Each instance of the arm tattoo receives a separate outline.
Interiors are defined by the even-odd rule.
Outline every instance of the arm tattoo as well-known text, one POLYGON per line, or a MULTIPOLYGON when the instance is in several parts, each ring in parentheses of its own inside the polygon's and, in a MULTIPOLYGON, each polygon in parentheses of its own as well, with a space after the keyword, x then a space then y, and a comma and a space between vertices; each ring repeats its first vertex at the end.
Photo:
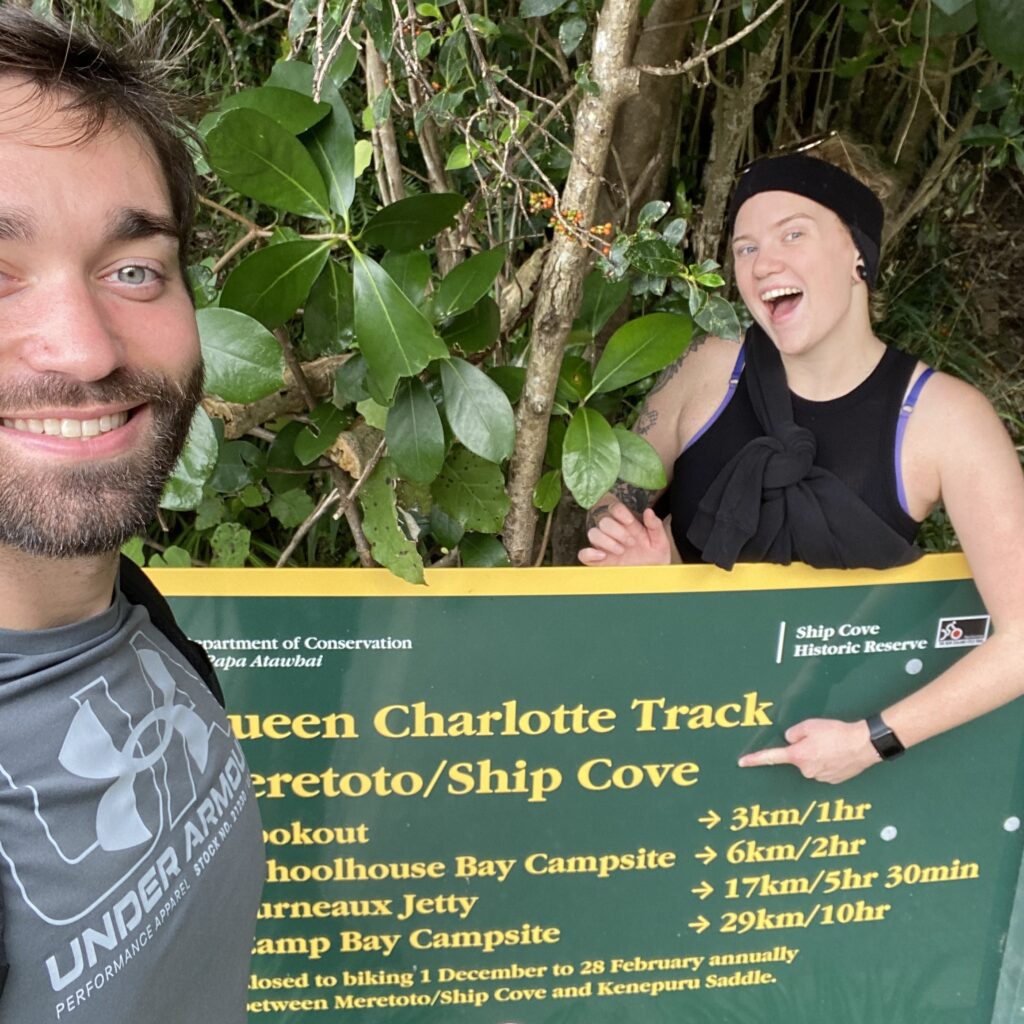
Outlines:
POLYGON ((657 410, 652 410, 644 409, 637 421, 634 428, 635 432, 639 435, 644 436, 648 434, 658 421, 659 414, 657 410))
POLYGON ((662 371, 648 395, 648 400, 664 388, 676 374, 689 355, 701 347, 707 339, 709 335, 701 335, 691 341, 680 357, 662 371))
MULTIPOLYGON (((642 516, 643 511, 651 504, 651 500, 656 492, 632 485, 620 480, 615 484, 610 493, 638 517, 642 516)), ((602 504, 590 509, 587 515, 586 527, 588 531, 594 527, 605 517, 610 514, 610 508, 608 504, 602 504)))
POLYGON ((633 513, 639 516, 648 508, 655 493, 654 491, 642 488, 619 480, 612 489, 612 494, 633 513))

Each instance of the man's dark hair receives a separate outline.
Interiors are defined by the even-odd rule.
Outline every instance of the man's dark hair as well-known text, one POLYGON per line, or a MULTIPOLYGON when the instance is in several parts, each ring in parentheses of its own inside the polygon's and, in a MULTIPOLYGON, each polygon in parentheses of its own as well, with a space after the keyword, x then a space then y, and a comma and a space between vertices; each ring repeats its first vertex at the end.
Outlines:
POLYGON ((45 20, 11 4, 0 2, 0 76, 13 75, 34 85, 42 97, 55 100, 59 109, 78 121, 79 139, 85 141, 109 126, 132 129, 150 145, 166 182, 179 246, 179 263, 187 287, 186 260, 195 212, 196 178, 191 155, 183 140, 189 132, 163 86, 156 61, 147 60, 138 41, 127 40, 117 50, 82 29, 54 20, 45 20))

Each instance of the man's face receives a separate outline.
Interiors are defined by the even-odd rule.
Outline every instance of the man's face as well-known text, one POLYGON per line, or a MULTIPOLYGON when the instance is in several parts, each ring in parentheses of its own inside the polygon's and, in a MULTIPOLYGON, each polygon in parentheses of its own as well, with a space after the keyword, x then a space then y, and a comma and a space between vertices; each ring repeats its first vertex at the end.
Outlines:
POLYGON ((201 390, 202 375, 195 315, 180 274, 168 192, 153 154, 131 130, 111 127, 85 142, 76 141, 77 124, 56 109, 55 97, 38 98, 32 88, 13 76, 0 77, 0 543, 52 558, 110 552, 146 525, 183 444, 201 390))

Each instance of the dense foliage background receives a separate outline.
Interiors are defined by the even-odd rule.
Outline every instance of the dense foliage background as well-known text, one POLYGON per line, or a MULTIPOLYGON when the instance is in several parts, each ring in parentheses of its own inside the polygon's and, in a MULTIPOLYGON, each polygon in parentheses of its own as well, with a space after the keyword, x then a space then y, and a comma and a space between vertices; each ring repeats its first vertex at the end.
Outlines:
MULTIPOLYGON (((410 580, 422 580, 423 566, 569 563, 580 543, 583 512, 619 477, 652 488, 663 476, 653 450, 627 429, 657 372, 680 355, 694 331, 738 335, 743 318, 723 267, 723 213, 737 166, 782 145, 835 128, 872 148, 892 177, 879 336, 973 382, 991 397, 1019 444, 1024 433, 1021 367, 1024 131, 1024 22, 1016 0, 458 0, 414 3, 410 0, 88 0, 36 0, 31 6, 85 21, 102 31, 157 30, 177 55, 176 88, 196 99, 197 161, 205 186, 193 272, 210 392, 151 535, 130 552, 151 565, 383 565, 410 580)), ((940 513, 925 531, 933 548, 956 544, 940 513)))

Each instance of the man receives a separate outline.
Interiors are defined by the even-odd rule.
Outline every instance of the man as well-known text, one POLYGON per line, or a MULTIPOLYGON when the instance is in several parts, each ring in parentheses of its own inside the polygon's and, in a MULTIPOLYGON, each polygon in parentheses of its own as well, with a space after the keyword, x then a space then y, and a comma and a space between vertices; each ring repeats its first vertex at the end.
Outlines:
POLYGON ((118 547, 145 526, 182 445, 201 390, 202 372, 195 318, 182 268, 193 208, 191 161, 166 102, 133 64, 70 30, 0 6, 0 879, 7 972, 0 1004, 0 1024, 43 1024, 50 1021, 241 1024, 262 868, 259 821, 244 762, 218 705, 168 619, 155 628, 145 606, 129 603, 118 580, 118 547))

